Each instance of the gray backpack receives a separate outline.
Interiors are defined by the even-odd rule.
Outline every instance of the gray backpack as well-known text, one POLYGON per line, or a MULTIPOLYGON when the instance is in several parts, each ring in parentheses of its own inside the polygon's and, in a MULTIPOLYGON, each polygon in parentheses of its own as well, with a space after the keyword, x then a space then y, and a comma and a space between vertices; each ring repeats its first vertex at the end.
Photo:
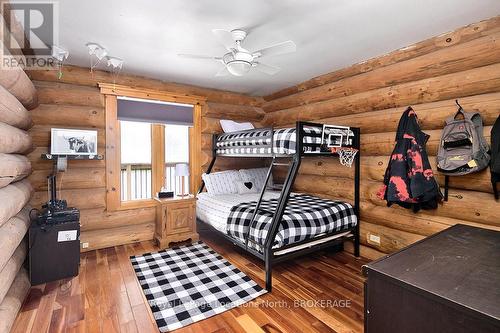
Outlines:
POLYGON ((454 176, 463 175, 479 171, 487 167, 490 161, 489 148, 487 143, 483 135, 483 124, 482 119, 479 113, 473 113, 465 112, 458 102, 456 101, 459 108, 456 114, 446 120, 446 125, 443 130, 437 156, 437 163, 438 171, 445 175, 454 176), (458 115, 463 115, 463 119, 457 119, 458 115))

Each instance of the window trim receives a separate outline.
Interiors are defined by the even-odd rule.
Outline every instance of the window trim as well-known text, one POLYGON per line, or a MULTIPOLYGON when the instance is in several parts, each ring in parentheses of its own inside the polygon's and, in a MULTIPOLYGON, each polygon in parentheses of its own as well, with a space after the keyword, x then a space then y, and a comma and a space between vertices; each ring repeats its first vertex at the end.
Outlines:
MULTIPOLYGON (((98 83, 101 93, 104 97, 105 105, 106 137, 106 197, 107 211, 112 211, 145 208, 156 206, 154 198, 121 202, 121 181, 120 177, 121 161, 120 125, 117 115, 117 97, 122 96, 169 102, 193 104, 193 127, 189 129, 190 141, 189 163, 190 169, 190 190, 193 194, 199 186, 201 181, 201 110, 207 101, 205 97, 190 95, 179 95, 167 92, 105 83, 98 83)), ((163 184, 164 168, 162 164, 165 159, 164 152, 164 137, 163 126, 152 124, 152 150, 156 153, 152 154, 152 192, 157 193, 163 184)))

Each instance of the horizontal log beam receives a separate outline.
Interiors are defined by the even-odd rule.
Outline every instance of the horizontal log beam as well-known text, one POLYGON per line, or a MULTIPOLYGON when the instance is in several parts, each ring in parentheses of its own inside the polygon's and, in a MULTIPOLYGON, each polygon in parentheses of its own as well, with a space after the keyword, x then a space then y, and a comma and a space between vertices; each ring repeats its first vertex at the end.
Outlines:
POLYGON ((28 176, 32 171, 30 162, 26 156, 13 154, 8 154, 0 153, 0 188, 4 187, 11 183, 18 181, 28 176))
MULTIPOLYGON (((377 156, 384 155, 390 155, 393 151, 396 132, 390 133, 361 134, 361 153, 370 156, 377 155, 377 156)), ((430 137, 426 145, 426 150, 428 155, 437 155, 442 130, 429 130, 424 132, 431 136, 430 137)), ((492 126, 486 126, 484 129, 483 134, 487 142, 490 142, 491 132, 492 126)))
MULTIPOLYGON (((336 177, 340 177, 354 179, 354 168, 349 168, 341 165, 337 158, 329 158, 323 157, 321 158, 311 158, 303 159, 299 172, 299 176, 304 175, 310 175, 336 177)), ((458 177, 450 177, 449 187, 459 189, 472 190, 482 192, 492 193, 489 169, 478 172, 458 177)), ((384 174, 391 156, 362 156, 360 172, 362 181, 366 179, 374 181, 383 181, 384 174)), ((444 186, 444 175, 436 171, 437 170, 436 161, 436 156, 430 156, 429 159, 432 168, 435 172, 435 176, 441 186, 444 186)), ((276 170, 276 173, 280 173, 283 178, 285 170, 276 170)))
POLYGON ((287 96, 346 78, 368 72, 393 64, 424 55, 444 49, 482 37, 494 34, 500 31, 500 15, 496 17, 466 26, 455 30, 411 45, 371 59, 354 65, 313 78, 295 86, 287 88, 264 97, 264 100, 269 101, 287 96))
POLYGON ((89 251, 104 248, 120 245, 144 241, 153 240, 155 223, 144 223, 142 224, 134 225, 108 229, 85 231, 81 232, 81 243, 88 243, 89 247, 81 251, 89 251))
MULTIPOLYGON (((427 210, 421 213, 432 216, 441 216, 480 224, 489 225, 497 227, 500 226, 500 221, 497 217, 500 205, 491 194, 474 191, 463 190, 451 188, 449 191, 449 200, 441 205, 435 210, 427 210)), ((294 190, 300 192, 309 193, 333 199, 342 199, 351 201, 353 197, 353 180, 348 178, 309 175, 302 175, 296 178, 294 185, 294 190)), ((389 210, 394 209, 390 207, 386 207, 386 202, 378 198, 376 194, 382 185, 382 182, 374 181, 363 179, 360 186, 360 196, 362 201, 383 207, 389 210)))
MULTIPOLYGON (((223 131, 219 121, 222 119, 216 118, 206 117, 202 117, 202 123, 201 130, 202 134, 215 134, 222 133, 223 131)), ((261 123, 252 121, 249 121, 255 126, 253 127, 258 128, 262 127, 261 123)))
POLYGON ((405 83, 346 96, 329 100, 281 110, 266 114, 263 124, 277 126, 290 123, 299 120, 309 120, 320 119, 358 113, 380 110, 397 107, 403 107, 408 105, 426 103, 500 91, 500 63, 486 66, 469 70, 411 82, 405 83))
POLYGON ((201 136, 201 149, 204 150, 211 150, 212 148, 213 135, 211 134, 203 133, 201 136))
POLYGON ((262 120, 264 116, 264 113, 261 108, 255 106, 247 105, 241 105, 227 104, 211 102, 207 102, 205 106, 202 109, 202 116, 206 117, 210 117, 222 119, 229 119, 237 121, 253 121, 258 122, 262 120))
POLYGON ((271 101, 264 104, 263 108, 265 112, 270 112, 318 102, 394 85, 468 70, 497 63, 500 58, 500 32, 481 38, 477 39, 405 61, 381 68, 362 74, 300 92, 296 94, 271 101))
POLYGON ((0 303, 0 332, 9 332, 22 305, 30 289, 31 285, 29 280, 27 271, 23 268, 21 268, 18 273, 4 299, 2 303, 0 303))
POLYGON ((0 201, 2 204, 0 208, 0 227, 5 223, 11 218, 20 212, 23 207, 27 204, 30 199, 33 190, 28 180, 25 179, 2 188, 0 188, 0 201))
POLYGON ((2 271, 8 261, 12 256, 26 234, 30 224, 29 214, 31 207, 24 207, 18 214, 11 218, 5 223, 0 227, 0 271, 2 271))
MULTIPOLYGON (((363 134, 390 132, 396 129, 400 118, 407 106, 388 109, 329 118, 313 120, 316 122, 339 125, 360 127, 363 134)), ((442 129, 445 123, 446 118, 455 114, 457 110, 455 99, 442 101, 412 105, 418 116, 420 126, 423 130, 442 129)), ((468 112, 480 112, 484 125, 492 125, 500 113, 500 93, 490 93, 460 98, 459 101, 463 108, 468 112)), ((295 123, 285 124, 284 127, 294 127, 295 123)))
POLYGON ((222 128, 220 124, 220 119, 207 117, 202 117, 202 121, 201 130, 202 134, 211 134, 222 133, 222 128))
POLYGON ((380 252, 389 253, 395 252, 426 237, 414 234, 391 228, 370 223, 362 220, 360 224, 360 240, 362 244, 372 247, 380 252), (380 244, 376 243, 369 237, 372 235, 380 238, 380 244))
POLYGON ((424 211, 418 213, 414 213, 410 210, 398 206, 390 207, 379 206, 372 203, 363 201, 361 204, 361 215, 363 220, 375 224, 423 236, 429 236, 457 224, 463 224, 500 231, 500 225, 487 225, 460 219, 428 214, 424 211))
POLYGON ((33 144, 30 135, 25 131, 9 125, 0 122, 0 153, 4 153, 13 154, 19 153, 20 154, 25 153, 32 149, 33 144))
MULTIPOLYGON (((69 167, 66 171, 58 174, 58 182, 57 186, 59 190, 63 189, 67 190, 74 189, 88 189, 102 187, 105 182, 105 168, 81 168, 69 167)), ((35 190, 36 191, 47 191, 47 177, 54 171, 49 169, 42 169, 40 170, 35 170, 28 178, 35 190)))
MULTIPOLYGON (((80 209, 84 209, 103 208, 106 206, 105 193, 105 186, 100 188, 84 189, 72 190, 68 189, 58 190, 58 196, 65 199, 70 207, 76 207, 80 209)), ((39 208, 49 200, 47 191, 38 191, 34 193, 30 203, 34 208, 39 208)), ((102 186, 106 185, 103 182, 102 186)))
MULTIPOLYGON (((453 189, 449 189, 449 196, 448 201, 444 203, 434 210, 425 210, 425 215, 440 216, 477 223, 494 226, 500 226, 500 221, 498 218, 498 211, 500 208, 500 203, 494 200, 494 198, 491 194, 472 191, 453 189)), ((381 200, 376 196, 376 192, 380 189, 381 183, 379 182, 364 181, 361 187, 361 200, 385 207, 385 201, 381 200)))
POLYGON ((156 207, 148 207, 137 209, 108 212, 103 209, 90 209, 80 210, 80 222, 82 231, 100 230, 140 224, 147 223, 154 223, 156 218, 156 207))
POLYGON ((104 108, 92 106, 66 105, 46 104, 40 104, 37 108, 33 109, 30 113, 32 117, 33 121, 36 125, 59 126, 64 127, 77 125, 81 127, 90 128, 105 128, 104 108))
MULTIPOLYGON (((33 84, 30 79, 21 67, 0 67, 0 85, 8 91, 14 96, 15 96, 22 105, 29 110, 37 106, 38 102, 37 97, 37 92, 33 84)), ((7 53, 6 56, 10 56, 8 49, 4 47, 2 42, 0 45, 3 49, 4 54, 7 53)), ((2 55, 1 60, 3 61, 4 57, 2 55)))
POLYGON ((25 107, 19 102, 17 98, 4 88, 0 85, 0 120, 5 123, 14 127, 22 129, 29 129, 32 125, 32 120, 30 115, 25 107))
MULTIPOLYGON (((34 83, 38 92, 39 102, 41 104, 72 105, 102 108, 104 107, 104 102, 99 90, 97 87, 92 87, 54 82, 50 82, 34 81, 34 83)), ((35 71, 39 73, 44 71, 35 71)))
POLYGON ((10 288, 21 267, 24 262, 26 257, 27 249, 26 242, 22 242, 16 249, 12 256, 8 261, 0 273, 0 305, 10 288))
POLYGON ((75 66, 64 66, 64 75, 59 79, 55 76, 53 71, 47 70, 38 70, 30 71, 29 73, 33 80, 59 82, 74 84, 92 87, 97 87, 97 83, 113 83, 121 85, 158 90, 183 95, 195 95, 205 97, 210 101, 229 104, 248 105, 259 106, 263 101, 261 97, 253 97, 235 93, 220 90, 204 88, 188 85, 166 82, 133 75, 123 74, 114 79, 108 71, 95 70, 91 73, 88 68, 84 68, 75 66))

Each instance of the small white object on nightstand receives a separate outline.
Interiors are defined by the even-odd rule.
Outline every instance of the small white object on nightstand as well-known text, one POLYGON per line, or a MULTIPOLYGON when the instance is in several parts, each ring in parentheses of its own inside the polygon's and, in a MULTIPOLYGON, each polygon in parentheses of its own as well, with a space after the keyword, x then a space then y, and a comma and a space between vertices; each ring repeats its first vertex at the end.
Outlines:
POLYGON ((182 197, 183 197, 190 194, 189 193, 185 194, 184 183, 184 178, 185 176, 189 176, 189 168, 188 164, 182 163, 180 163, 175 165, 175 173, 176 177, 181 177, 181 194, 178 195, 182 197))

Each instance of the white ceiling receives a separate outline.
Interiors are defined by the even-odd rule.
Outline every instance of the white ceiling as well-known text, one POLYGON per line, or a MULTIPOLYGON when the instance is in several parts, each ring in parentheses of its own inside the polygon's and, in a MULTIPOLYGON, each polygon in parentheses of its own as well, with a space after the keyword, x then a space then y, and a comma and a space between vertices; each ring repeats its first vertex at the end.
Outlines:
POLYGON ((500 14, 500 0, 492 0, 285 0, 209 0, 145 0, 141 1, 123 0, 60 0, 59 4, 60 18, 60 45, 70 51, 69 64, 89 66, 88 52, 85 46, 86 42, 97 42, 107 49, 111 55, 125 60, 123 72, 165 80, 257 95, 266 95, 316 76, 371 58, 462 26, 500 14), (177 53, 191 53, 221 56, 225 51, 210 32, 215 28, 227 29, 244 28, 250 32, 243 45, 253 51, 291 38, 297 45, 297 53, 266 58, 265 63, 282 67, 281 73, 271 76, 254 71, 243 77, 214 77, 222 65, 216 62, 179 58, 177 53))

